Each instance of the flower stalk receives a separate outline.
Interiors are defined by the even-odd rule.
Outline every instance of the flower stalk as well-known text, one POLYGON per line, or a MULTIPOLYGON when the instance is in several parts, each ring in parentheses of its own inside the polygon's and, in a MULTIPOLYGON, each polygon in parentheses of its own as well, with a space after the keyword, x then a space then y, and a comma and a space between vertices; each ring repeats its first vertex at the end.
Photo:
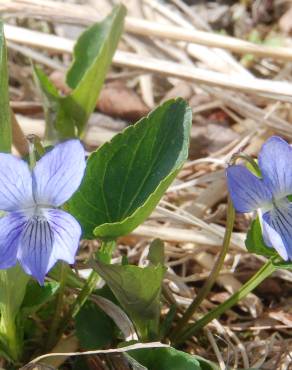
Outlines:
MULTIPOLYGON (((63 333, 72 318, 76 317, 81 308, 96 287, 100 277, 97 272, 93 270, 89 276, 79 294, 73 304, 69 312, 63 321, 63 325, 61 327, 60 333, 63 333)), ((102 259, 103 257, 104 262, 110 263, 112 253, 116 245, 116 241, 102 241, 100 248, 99 254, 102 259)))
POLYGON ((56 340, 58 328, 61 320, 64 303, 64 296, 66 285, 68 270, 66 267, 65 262, 61 262, 60 284, 59 290, 58 292, 56 306, 54 316, 49 329, 48 337, 46 345, 46 350, 50 350, 54 345, 56 340))
POLYGON ((186 325, 198 308, 202 302, 210 292, 213 286, 216 281, 222 267, 227 253, 229 248, 235 217, 235 211, 229 196, 228 198, 227 219, 227 223, 224 236, 223 245, 220 253, 210 274, 200 291, 181 318, 176 326, 171 339, 175 341, 177 337, 179 338, 186 325))
POLYGON ((273 264, 273 259, 270 259, 265 263, 257 273, 240 288, 240 290, 235 293, 227 300, 209 312, 199 320, 195 323, 189 326, 179 337, 175 342, 175 345, 179 345, 189 338, 194 335, 205 326, 213 320, 217 318, 244 298, 251 292, 264 280, 268 277, 274 272, 276 268, 273 264))

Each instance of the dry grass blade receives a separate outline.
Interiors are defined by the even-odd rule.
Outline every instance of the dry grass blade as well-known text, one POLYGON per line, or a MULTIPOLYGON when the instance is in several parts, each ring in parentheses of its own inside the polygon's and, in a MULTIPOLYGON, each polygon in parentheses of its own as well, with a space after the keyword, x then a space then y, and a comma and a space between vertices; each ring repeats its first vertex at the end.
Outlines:
MULTIPOLYGON (((282 82, 255 78, 250 80, 240 75, 235 75, 229 76, 222 73, 214 72, 191 66, 185 66, 177 63, 144 56, 142 57, 134 53, 125 52, 121 51, 117 51, 113 60, 114 64, 125 67, 136 68, 151 72, 155 72, 162 75, 175 77, 194 82, 216 86, 258 94, 263 94, 273 99, 292 102, 292 84, 287 82, 282 82)), ((9 25, 5 25, 5 34, 7 39, 15 42, 54 51, 72 53, 74 41, 56 36, 9 25)))
MULTIPOLYGON (((182 41, 199 44, 211 47, 221 48, 241 54, 245 54, 249 53, 255 55, 263 57, 271 57, 276 59, 280 59, 288 61, 292 61, 292 50, 288 47, 272 47, 259 45, 236 38, 203 31, 185 29, 182 27, 171 26, 138 18, 131 17, 127 17, 125 27, 127 31, 140 35, 152 36, 169 39, 177 41, 182 41)), ((55 18, 59 11, 60 17, 70 23, 70 17, 74 20, 78 19, 86 24, 90 21, 92 22, 101 18, 101 14, 94 8, 87 6, 87 7, 50 1, 44 1, 40 2, 33 0, 2 0, 0 3, 0 11, 5 12, 15 12, 23 15, 23 13, 45 16, 51 15, 55 18), (65 11, 66 17, 63 16, 65 11)))
POLYGON ((168 345, 160 343, 161 342, 151 342, 149 343, 138 343, 128 346, 120 348, 103 350, 95 350, 80 352, 68 352, 48 353, 44 355, 39 356, 32 360, 30 363, 36 363, 42 360, 50 357, 65 356, 81 356, 86 355, 103 354, 118 353, 122 353, 138 349, 149 348, 165 348, 169 347, 168 345))

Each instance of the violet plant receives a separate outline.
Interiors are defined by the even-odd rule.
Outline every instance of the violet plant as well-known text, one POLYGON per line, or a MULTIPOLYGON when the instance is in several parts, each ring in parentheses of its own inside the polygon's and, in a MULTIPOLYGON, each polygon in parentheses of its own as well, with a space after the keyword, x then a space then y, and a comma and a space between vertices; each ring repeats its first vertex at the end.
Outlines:
MULTIPOLYGON (((292 256, 290 229, 292 213, 289 198, 292 191, 292 182, 289 167, 291 147, 279 137, 270 138, 260 151, 258 164, 249 158, 253 168, 232 164, 226 172, 230 198, 228 204, 226 231, 221 252, 206 282, 187 310, 181 315, 176 314, 176 304, 170 305, 165 320, 161 321, 162 286, 166 270, 163 241, 155 240, 150 245, 147 266, 143 268, 129 264, 125 258, 121 264, 111 264, 117 238, 131 232, 150 215, 188 157, 189 135, 192 122, 191 110, 183 99, 170 100, 90 154, 86 162, 82 141, 88 119, 95 107, 96 101, 122 32, 125 10, 124 6, 117 6, 105 20, 92 26, 81 35, 75 46, 73 63, 67 73, 67 82, 72 90, 68 96, 62 96, 41 69, 34 65, 34 75, 43 99, 46 122, 45 138, 41 144, 37 138, 26 158, 20 159, 11 154, 12 140, 11 117, 9 105, 6 46, 2 26, 0 37, 0 86, 1 96, 0 123, 0 208, 3 212, 0 225, 0 354, 6 361, 7 369, 15 369, 42 353, 50 352, 55 345, 62 345, 63 337, 74 330, 81 347, 86 350, 128 345, 134 341, 143 342, 160 341, 170 343, 167 348, 137 348, 126 355, 127 363, 149 370, 156 369, 159 362, 159 370, 219 370, 218 366, 198 356, 188 354, 175 348, 197 333, 213 319, 218 317, 250 292, 277 268, 290 268, 292 256), (263 267, 238 292, 194 323, 190 321, 216 280, 229 247, 235 214, 234 208, 240 212, 258 211, 258 217, 253 221, 247 236, 247 249, 269 258, 263 267), (100 247, 81 268, 90 268, 90 275, 86 280, 71 267, 75 262, 79 242, 82 238, 99 240, 100 247), (97 289, 97 284, 102 279, 106 285, 101 289, 97 289)), ((78 367, 87 370, 87 365, 81 360, 78 367)))

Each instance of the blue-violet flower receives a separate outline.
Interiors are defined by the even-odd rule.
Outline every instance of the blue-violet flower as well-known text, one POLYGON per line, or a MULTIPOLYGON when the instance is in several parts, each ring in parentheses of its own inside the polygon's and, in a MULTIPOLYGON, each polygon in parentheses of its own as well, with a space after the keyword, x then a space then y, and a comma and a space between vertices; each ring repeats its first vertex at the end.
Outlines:
POLYGON ((70 264, 74 263, 81 233, 80 225, 71 215, 57 208, 68 200, 80 185, 85 169, 85 152, 79 140, 69 140, 55 146, 52 150, 46 153, 36 164, 31 172, 26 162, 10 154, 0 153, 0 209, 9 213, 0 219, 0 269, 9 268, 19 262, 27 274, 34 276, 42 285, 46 274, 58 260, 63 260, 70 264))
POLYGON ((292 204, 287 197, 292 194, 292 149, 288 143, 279 137, 273 136, 264 143, 258 155, 258 164, 261 172, 262 178, 255 176, 244 165, 236 165, 230 166, 227 170, 227 181, 229 190, 234 206, 237 211, 242 213, 251 212, 257 210, 259 215, 263 234, 263 238, 266 245, 275 249, 284 260, 292 260, 292 204))

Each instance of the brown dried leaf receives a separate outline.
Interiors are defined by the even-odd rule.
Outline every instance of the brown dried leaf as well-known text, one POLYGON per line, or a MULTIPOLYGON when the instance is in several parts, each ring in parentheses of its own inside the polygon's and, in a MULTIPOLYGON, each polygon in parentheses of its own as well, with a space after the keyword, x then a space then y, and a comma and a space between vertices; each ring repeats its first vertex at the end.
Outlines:
POLYGON ((105 85, 100 94, 97 106, 100 111, 111 116, 118 117, 134 121, 144 116, 149 112, 149 108, 145 105, 140 97, 132 90, 127 87, 123 84, 119 82, 113 82, 105 85))
POLYGON ((274 310, 270 310, 267 315, 269 317, 281 322, 282 323, 292 328, 292 312, 286 312, 281 309, 278 309, 274 310))
POLYGON ((281 31, 287 34, 291 32, 292 30, 292 5, 281 17, 279 21, 279 27, 281 31))
POLYGON ((193 90, 191 84, 189 84, 185 82, 180 82, 177 84, 167 92, 162 101, 163 102, 167 100, 175 98, 180 97, 186 100, 188 100, 191 98, 193 90))
MULTIPOLYGON (((136 92, 128 87, 123 83, 119 81, 109 83, 105 84, 100 93, 97 105, 98 110, 107 115, 135 121, 135 120, 139 119, 149 113, 149 109, 136 92)), ((66 85, 64 73, 55 70, 50 76, 50 80, 54 83, 58 90, 65 94, 70 94, 70 88, 66 85)))

